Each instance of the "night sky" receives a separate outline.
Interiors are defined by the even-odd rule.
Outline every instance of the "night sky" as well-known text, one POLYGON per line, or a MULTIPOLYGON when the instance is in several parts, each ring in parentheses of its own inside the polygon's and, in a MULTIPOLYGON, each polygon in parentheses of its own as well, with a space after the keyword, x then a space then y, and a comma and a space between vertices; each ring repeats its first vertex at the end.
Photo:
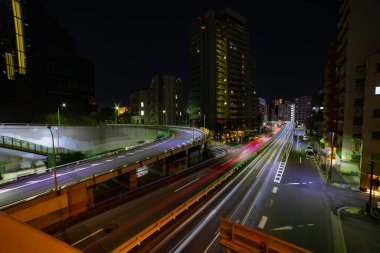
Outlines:
POLYGON ((183 78, 187 88, 187 29, 194 18, 211 9, 221 10, 228 6, 246 17, 251 35, 251 44, 257 55, 257 94, 268 99, 280 97, 289 98, 302 95, 309 95, 323 86, 323 66, 326 61, 328 45, 335 37, 336 33, 338 5, 338 0, 312 0, 232 1, 221 0, 207 1, 116 1, 68 0, 62 1, 40 0, 49 15, 56 17, 61 25, 69 30, 70 34, 76 39, 77 53, 93 60, 95 64, 96 98, 100 105, 111 105, 115 103, 127 103, 131 92, 148 87, 152 76, 158 73, 174 74, 183 78))

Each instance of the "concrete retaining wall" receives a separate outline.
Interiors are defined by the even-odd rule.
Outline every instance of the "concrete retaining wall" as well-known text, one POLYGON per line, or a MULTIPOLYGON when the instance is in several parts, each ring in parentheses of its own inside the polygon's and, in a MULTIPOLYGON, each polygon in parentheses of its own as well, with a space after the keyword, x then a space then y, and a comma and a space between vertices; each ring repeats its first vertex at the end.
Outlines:
MULTIPOLYGON (((80 151, 86 153, 97 153, 109 150, 126 147, 138 144, 140 141, 151 142, 157 138, 159 131, 158 129, 143 128, 139 128, 135 126, 123 125, 111 125, 109 126, 99 126, 95 127, 83 126, 52 126, 55 146, 80 151)), ((27 141, 49 147, 52 147, 52 141, 50 131, 45 125, 41 126, 9 125, 0 125, 0 136, 6 136, 27 141)))

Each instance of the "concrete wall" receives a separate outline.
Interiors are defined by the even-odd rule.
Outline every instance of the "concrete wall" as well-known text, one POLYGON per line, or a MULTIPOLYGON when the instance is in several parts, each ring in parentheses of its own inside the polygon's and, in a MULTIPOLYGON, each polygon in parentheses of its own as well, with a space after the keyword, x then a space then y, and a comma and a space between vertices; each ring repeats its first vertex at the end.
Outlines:
MULTIPOLYGON (((95 153, 136 145, 140 141, 150 142, 156 139, 160 130, 147 128, 140 128, 130 125, 113 125, 109 126, 100 126, 96 127, 82 126, 52 126, 55 146, 88 153, 95 153)), ((41 126, 7 125, 0 125, 0 136, 6 136, 28 141, 32 143, 38 144, 49 147, 52 147, 52 141, 50 131, 45 125, 41 126)))

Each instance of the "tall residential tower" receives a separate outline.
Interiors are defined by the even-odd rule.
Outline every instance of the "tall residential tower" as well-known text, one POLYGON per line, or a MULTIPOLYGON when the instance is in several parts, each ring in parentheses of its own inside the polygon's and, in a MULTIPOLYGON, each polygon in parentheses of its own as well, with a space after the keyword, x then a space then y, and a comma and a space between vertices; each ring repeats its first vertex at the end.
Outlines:
POLYGON ((206 128, 215 129, 227 128, 228 129, 235 129, 243 127, 254 128, 257 112, 257 105, 255 87, 255 65, 254 54, 251 48, 249 32, 247 28, 246 19, 231 9, 227 9, 221 12, 209 11, 205 13, 203 17, 197 17, 195 21, 191 25, 189 29, 189 86, 190 90, 189 99, 189 114, 191 124, 203 125, 203 121, 205 121, 206 128))

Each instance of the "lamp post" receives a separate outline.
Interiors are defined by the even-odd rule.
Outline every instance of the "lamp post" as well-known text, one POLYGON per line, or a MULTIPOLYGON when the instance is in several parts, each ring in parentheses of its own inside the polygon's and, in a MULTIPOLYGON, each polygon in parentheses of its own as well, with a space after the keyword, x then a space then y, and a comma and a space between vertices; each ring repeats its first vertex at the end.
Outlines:
POLYGON ((51 129, 51 126, 50 125, 46 127, 50 130, 50 131, 52 139, 52 157, 53 161, 54 175, 54 187, 55 191, 58 191, 58 184, 56 170, 56 160, 55 153, 54 138, 53 133, 51 129))
POLYGON ((167 124, 166 123, 166 111, 164 108, 162 112, 163 112, 163 125, 167 124))
POLYGON ((63 102, 62 105, 58 106, 57 113, 58 124, 57 137, 57 142, 58 150, 59 152, 60 145, 59 141, 60 137, 59 139, 60 135, 59 136, 60 132, 60 107, 62 106, 64 109, 66 106, 65 102, 64 104, 63 102))
POLYGON ((118 120, 117 116, 119 115, 117 115, 118 113, 119 106, 115 105, 115 124, 119 123, 117 122, 118 120))

